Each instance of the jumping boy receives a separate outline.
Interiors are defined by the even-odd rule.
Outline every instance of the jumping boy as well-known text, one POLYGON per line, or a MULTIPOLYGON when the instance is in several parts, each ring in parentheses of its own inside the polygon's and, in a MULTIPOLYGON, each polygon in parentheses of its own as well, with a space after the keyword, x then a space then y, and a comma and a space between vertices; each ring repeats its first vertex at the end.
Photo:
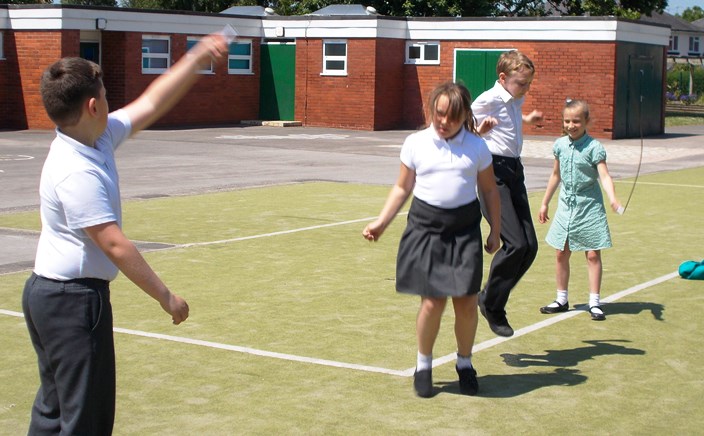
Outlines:
POLYGON ((501 233, 502 247, 493 258, 487 282, 479 296, 479 306, 492 331, 499 336, 512 336, 514 332, 507 319, 505 308, 511 291, 529 268, 537 255, 538 243, 531 216, 525 184, 524 169, 520 159, 523 142, 522 123, 535 124, 542 120, 542 112, 535 110, 524 116, 521 109, 535 73, 534 65, 528 57, 517 51, 508 51, 501 54, 497 64, 498 79, 493 87, 480 95, 472 104, 472 110, 479 124, 478 130, 485 140, 493 156, 493 168, 501 200, 501 233))
POLYGON ((40 183, 40 210, 42 226, 33 272, 26 282, 22 303, 29 334, 38 357, 40 384, 31 413, 29 434, 69 434, 108 435, 112 433, 115 413, 115 360, 109 285, 119 271, 160 304, 176 325, 187 319, 190 311, 186 301, 171 292, 150 267, 121 229, 121 205, 114 150, 130 136, 149 126, 174 106, 195 82, 200 63, 220 58, 228 49, 224 36, 212 35, 205 38, 165 74, 154 80, 141 96, 123 108, 109 114, 101 67, 82 58, 63 58, 47 68, 41 77, 41 94, 47 114, 57 126, 56 134, 43 168, 40 183))

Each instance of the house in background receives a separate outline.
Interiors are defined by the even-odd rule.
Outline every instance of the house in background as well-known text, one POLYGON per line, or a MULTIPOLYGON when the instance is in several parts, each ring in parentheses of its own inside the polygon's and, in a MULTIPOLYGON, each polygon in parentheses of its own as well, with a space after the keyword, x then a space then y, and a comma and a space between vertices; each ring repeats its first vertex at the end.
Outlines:
POLYGON ((643 16, 641 21, 666 25, 670 27, 671 31, 667 55, 667 69, 669 70, 676 64, 689 64, 689 94, 693 94, 693 69, 697 67, 703 67, 704 47, 704 18, 691 23, 679 17, 664 12, 662 13, 653 13, 651 17, 643 16))
POLYGON ((261 10, 229 10, 219 14, 60 5, 0 5, 0 129, 44 129, 54 127, 44 112, 38 90, 41 71, 62 56, 84 56, 102 65, 111 109, 117 109, 137 97, 158 74, 162 74, 201 37, 230 23, 240 35, 231 46, 226 62, 203 68, 201 79, 179 105, 158 122, 160 126, 198 126, 239 123, 244 120, 298 120, 302 125, 367 130, 414 129, 424 124, 424 102, 435 85, 448 80, 463 81, 475 97, 496 81, 495 63, 501 51, 522 50, 533 60, 538 71, 525 104, 525 110, 540 109, 546 114, 543 126, 525 126, 525 134, 558 136, 562 133, 561 112, 566 98, 583 98, 590 102, 594 120, 590 133, 599 138, 631 137, 659 134, 664 132, 665 69, 670 30, 666 25, 607 17, 484 18, 409 18, 380 16, 365 8, 323 11, 307 16, 277 16, 261 10))

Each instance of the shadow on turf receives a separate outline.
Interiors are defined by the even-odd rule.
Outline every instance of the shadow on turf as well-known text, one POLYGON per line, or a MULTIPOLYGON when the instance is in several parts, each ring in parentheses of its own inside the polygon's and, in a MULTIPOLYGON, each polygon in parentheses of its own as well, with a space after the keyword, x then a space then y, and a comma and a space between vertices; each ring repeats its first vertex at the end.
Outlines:
MULTIPOLYGON (((545 373, 495 375, 479 376, 479 392, 477 397, 490 398, 507 398, 519 396, 540 388, 551 386, 574 386, 585 382, 588 377, 581 375, 578 369, 557 368, 553 372, 545 373)), ((441 382, 435 384, 436 390, 435 394, 445 393, 461 395, 459 389, 459 381, 452 382, 441 382)))
POLYGON ((584 341, 588 346, 564 350, 545 350, 546 354, 515 354, 505 353, 501 355, 507 365, 514 367, 546 366, 559 367, 570 367, 577 366, 580 362, 593 359, 598 356, 613 355, 644 355, 645 351, 638 349, 628 347, 615 343, 626 343, 631 341, 623 340, 592 340, 590 341, 584 341))
MULTIPOLYGON (((663 321, 664 306, 662 304, 643 302, 615 302, 613 303, 607 303, 603 305, 604 310, 607 315, 625 314, 634 315, 648 311, 652 314, 653 318, 657 320, 663 321)), ((584 305, 575 305, 575 309, 581 309, 587 311, 588 305, 584 305)))
MULTIPOLYGON (((585 382, 588 378, 581 374, 579 370, 571 368, 577 366, 580 362, 593 359, 598 356, 617 355, 644 355, 646 351, 621 345, 629 340, 599 340, 583 341, 588 346, 564 350, 545 350, 545 354, 514 354, 506 353, 501 355, 507 365, 512 367, 525 368, 534 366, 543 367, 557 367, 553 372, 543 373, 496 375, 479 376, 480 388, 479 397, 507 398, 525 394, 539 388, 550 386, 572 386, 585 382)), ((440 392, 459 394, 459 386, 457 381, 436 384, 440 392)))

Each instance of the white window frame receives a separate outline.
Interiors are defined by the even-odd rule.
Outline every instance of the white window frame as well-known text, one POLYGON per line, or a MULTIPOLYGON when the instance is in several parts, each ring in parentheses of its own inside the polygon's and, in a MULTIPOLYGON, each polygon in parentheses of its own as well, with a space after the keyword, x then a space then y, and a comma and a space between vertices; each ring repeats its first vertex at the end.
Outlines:
POLYGON ((4 60, 5 59, 4 54, 4 32, 0 31, 0 60, 4 60))
POLYGON ((700 53, 700 37, 698 36, 690 36, 689 39, 689 49, 688 53, 691 55, 696 55, 700 53))
POLYGON ((162 74, 167 71, 170 65, 171 53, 171 41, 169 36, 157 35, 148 35, 144 34, 146 35, 142 35, 142 41, 149 40, 166 40, 168 43, 168 49, 167 53, 153 53, 145 52, 142 44, 141 62, 142 68, 142 74, 162 74), (167 68, 144 68, 144 62, 145 58, 152 59, 166 59, 167 68))
POLYGON ((346 39, 336 39, 332 40, 323 40, 323 47, 322 51, 323 59, 323 70, 321 75, 328 76, 347 76, 348 60, 348 43, 346 39), (339 45, 344 43, 345 51, 345 55, 326 55, 326 46, 334 44, 339 45), (343 69, 328 69, 326 64, 330 61, 343 62, 343 69))
POLYGON ((252 74, 253 56, 253 47, 252 40, 238 38, 233 42, 229 45, 232 46, 233 44, 242 45, 249 45, 249 55, 237 55, 229 53, 229 46, 228 49, 228 74, 252 74), (230 68, 230 60, 247 60, 250 67, 246 69, 230 68))
MULTIPOLYGON (((203 63, 204 68, 198 70, 197 73, 200 74, 214 74, 214 65, 212 60, 207 64, 203 63)), ((186 47, 188 52, 194 46, 199 42, 202 37, 198 36, 187 36, 187 43, 186 47)))
POLYGON ((679 52, 678 43, 679 43, 679 39, 678 35, 672 35, 670 36, 669 47, 669 52, 679 52))
POLYGON ((425 65, 440 65, 440 41, 407 41, 405 50, 406 60, 406 64, 425 65), (437 59, 427 59, 426 52, 426 47, 430 46, 437 46, 437 59), (411 57, 410 52, 412 48, 416 48, 420 50, 420 56, 417 58, 411 57))

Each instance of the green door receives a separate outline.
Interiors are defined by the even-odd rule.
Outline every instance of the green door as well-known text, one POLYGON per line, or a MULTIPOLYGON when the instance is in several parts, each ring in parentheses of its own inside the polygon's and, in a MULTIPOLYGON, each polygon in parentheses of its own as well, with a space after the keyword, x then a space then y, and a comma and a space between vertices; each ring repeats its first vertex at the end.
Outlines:
POLYGON ((633 138, 641 135, 646 136, 660 133, 660 119, 662 103, 662 86, 658 82, 654 74, 654 57, 639 55, 630 55, 629 59, 627 89, 627 128, 626 137, 633 138))
POLYGON ((486 90, 491 88, 497 79, 496 70, 496 66, 499 56, 506 50, 470 50, 458 49, 455 53, 455 81, 463 83, 468 88, 473 99, 486 90))
POLYGON ((260 120, 294 120, 295 92, 295 45, 288 43, 262 43, 261 48, 260 106, 259 115, 260 120))

